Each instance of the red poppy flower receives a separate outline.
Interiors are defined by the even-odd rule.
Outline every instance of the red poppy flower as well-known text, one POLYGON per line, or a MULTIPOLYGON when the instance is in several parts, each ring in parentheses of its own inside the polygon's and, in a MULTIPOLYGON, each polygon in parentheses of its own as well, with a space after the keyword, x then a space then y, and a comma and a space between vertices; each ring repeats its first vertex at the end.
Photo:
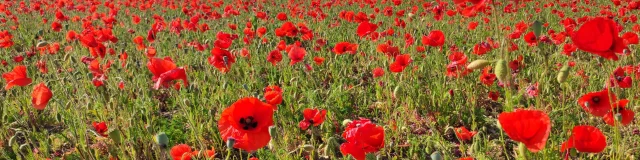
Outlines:
POLYGON ((473 49, 473 53, 477 55, 483 55, 492 50, 493 49, 489 43, 483 42, 479 42, 481 43, 476 44, 473 49))
POLYGON ((562 144, 561 149, 562 151, 566 151, 571 148, 575 148, 577 150, 581 152, 594 153, 598 153, 603 151, 606 147, 606 137, 598 128, 591 126, 581 125, 583 126, 575 126, 572 131, 572 134, 569 139, 562 144))
POLYGON ((402 54, 404 55, 399 55, 395 57, 395 61, 390 65, 389 70, 396 73, 401 72, 412 62, 411 56, 408 54, 402 54))
POLYGON ((442 31, 438 30, 433 30, 435 31, 431 31, 428 36, 423 36, 422 38, 422 42, 425 46, 426 45, 434 47, 440 47, 444 45, 445 40, 445 36, 442 31))
POLYGON ((325 58, 321 57, 314 57, 313 59, 316 64, 318 65, 322 65, 322 64, 325 60, 325 58))
POLYGON ((288 18, 286 14, 286 13, 281 12, 277 14, 276 17, 278 20, 282 21, 286 21, 288 18))
POLYGON ((171 85, 169 83, 175 80, 182 80, 184 86, 188 86, 189 84, 186 73, 185 69, 182 67, 177 67, 169 57, 165 57, 164 59, 156 58, 151 58, 147 65, 148 69, 153 75, 152 79, 155 83, 153 88, 157 90, 161 87, 167 88, 171 85))
POLYGON ((67 32, 66 39, 69 42, 74 41, 78 39, 79 37, 79 36, 75 31, 71 30, 67 32))
POLYGON ((56 19, 62 21, 67 21, 69 18, 63 14, 60 10, 57 10, 55 14, 56 19))
POLYGON ((530 84, 526 89, 526 96, 530 98, 533 98, 538 96, 538 92, 539 92, 538 88, 539 84, 537 81, 535 84, 530 84))
POLYGON ((375 32, 378 27, 378 26, 367 21, 360 23, 358 27, 356 32, 359 37, 361 37, 361 38, 370 34, 373 32, 375 32))
POLYGON ((277 86, 267 86, 266 88, 265 86, 264 98, 266 102, 274 106, 274 109, 276 109, 277 105, 281 104, 283 100, 282 95, 283 92, 281 88, 277 86))
POLYGON ((627 47, 624 43, 623 39, 618 36, 617 24, 612 20, 606 18, 598 17, 588 21, 579 28, 571 37, 572 41, 578 48, 587 52, 598 55, 604 58, 614 60, 618 60, 616 53, 622 53, 627 47))
POLYGON ((613 93, 609 92, 609 88, 606 88, 601 91, 588 93, 584 95, 581 96, 578 100, 578 104, 587 112, 595 116, 600 117, 601 117, 608 113, 612 109, 611 104, 616 101, 616 97, 613 93))
POLYGON ((624 99, 621 100, 613 104, 613 108, 611 112, 607 113, 603 118, 603 119, 607 124, 611 126, 615 126, 616 122, 620 122, 623 126, 625 126, 629 124, 633 121, 635 113, 631 110, 626 109, 626 106, 630 100, 624 99), (616 117, 620 117, 618 118, 616 120, 616 117))
POLYGON ((298 30, 296 26, 292 23, 287 21, 280 27, 275 29, 275 35, 279 37, 293 37, 297 36, 298 32, 298 30))
POLYGON ((473 21, 469 23, 468 26, 468 30, 475 30, 476 28, 479 24, 477 21, 473 21))
POLYGON ((224 110, 218 123, 218 127, 222 138, 226 142, 230 139, 235 139, 234 147, 251 152, 266 146, 270 142, 269 127, 273 125, 273 114, 274 110, 272 105, 262 102, 256 98, 242 98, 231 105, 231 106, 224 110))
POLYGON ((7 31, 1 31, 0 34, 0 48, 7 48, 11 47, 14 43, 12 40, 13 36, 7 31))
POLYGON ((376 51, 384 54, 389 57, 395 57, 401 54, 398 47, 390 45, 389 43, 384 43, 377 46, 376 51))
POLYGON ((290 60, 290 65, 293 66, 294 64, 303 60, 305 55, 306 55, 306 51, 305 49, 294 45, 288 51, 288 55, 291 61, 290 60))
POLYGON ((529 46, 533 46, 537 45, 538 38, 536 36, 532 30, 531 32, 527 33, 524 37, 525 42, 528 43, 529 46))
POLYGON ((346 53, 355 54, 358 48, 358 45, 354 43, 344 42, 338 42, 333 49, 333 52, 336 54, 340 55, 346 53))
POLYGON ((495 81, 497 78, 495 74, 493 73, 491 73, 491 66, 488 66, 484 68, 481 75, 480 74, 479 80, 485 85, 489 86, 493 85, 495 81))
POLYGON ((132 15, 132 20, 133 24, 140 24, 138 23, 142 20, 141 19, 140 17, 136 15, 132 15))
POLYGON ((214 46, 223 49, 228 49, 231 45, 235 37, 232 35, 221 31, 216 34, 216 41, 214 41, 214 46))
POLYGON ((637 44, 639 43, 639 39, 637 34, 633 32, 627 32, 623 34, 621 38, 623 38, 625 43, 625 44, 629 45, 627 44, 637 44))
POLYGON ((469 131, 466 127, 462 126, 463 127, 458 127, 454 129, 454 132, 457 137, 462 141, 467 141, 471 140, 474 135, 478 133, 475 131, 469 131))
POLYGON ((35 109, 40 110, 44 110, 47 105, 49 101, 53 95, 49 88, 43 83, 40 83, 34 87, 34 89, 32 93, 32 104, 35 109))
POLYGON ((134 44, 136 44, 138 50, 141 50, 146 48, 146 45, 144 43, 144 38, 141 36, 136 36, 133 40, 134 44))
POLYGON ((208 59, 209 63, 215 67, 220 71, 224 73, 228 72, 232 64, 235 63, 235 56, 233 55, 228 51, 227 50, 216 47, 214 47, 211 52, 212 57, 211 55, 208 59))
POLYGON ((39 70, 41 73, 46 74, 48 73, 48 69, 46 63, 47 62, 43 60, 39 60, 36 64, 36 66, 39 70))
POLYGON ((192 151, 191 147, 189 145, 183 144, 179 144, 171 148, 170 153, 170 154, 173 159, 174 160, 191 160, 192 157, 197 155, 198 153, 198 151, 192 151))
POLYGON ((346 128, 342 135, 342 137, 346 139, 345 143, 341 144, 340 148, 341 152, 345 155, 349 154, 358 160, 364 160, 367 153, 373 153, 379 151, 384 145, 384 139, 385 135, 384 130, 381 126, 376 125, 367 119, 361 118, 360 120, 356 120, 352 122, 348 123, 346 128))
POLYGON ((213 159, 215 157, 215 153, 216 153, 214 148, 212 146, 212 149, 208 150, 205 151, 204 155, 206 159, 213 159))
POLYGON ((446 67, 447 67, 446 74, 448 77, 460 77, 468 74, 471 70, 467 69, 466 70, 467 56, 463 54, 464 53, 458 51, 454 51, 453 53, 448 56, 448 58, 450 62, 446 67))
POLYGON ((500 96, 499 92, 491 91, 489 91, 488 94, 488 98, 489 98, 494 101, 497 101, 500 96))
POLYGON ((499 122, 501 126, 505 132, 512 140, 520 142, 525 144, 528 150, 532 152, 538 152, 544 148, 550 132, 551 126, 549 117, 544 112, 536 110, 524 110, 518 109, 514 112, 505 112, 501 113, 498 117, 499 122))
POLYGON ((325 110, 323 110, 313 109, 308 108, 303 110, 303 115, 304 119, 303 120, 299 122, 299 127, 303 130, 304 130, 308 129, 311 125, 316 126, 318 126, 324 122, 326 115, 327 111, 325 110))
POLYGON ((375 68, 372 72, 373 77, 375 78, 380 77, 384 75, 384 69, 383 69, 379 67, 375 68))
POLYGON ((575 52, 577 50, 577 46, 571 43, 568 43, 564 44, 563 48, 563 52, 562 52, 564 55, 571 56, 573 52, 575 52))
POLYGON ((55 21, 51 24, 52 31, 53 30, 55 32, 59 32, 61 30, 62 26, 59 22, 55 21))
POLYGON ((267 61, 271 63, 275 66, 276 64, 282 60, 282 55, 280 51, 278 50, 274 50, 270 52, 269 53, 267 57, 267 61))
POLYGON ((108 131, 108 128, 105 122, 92 122, 92 125, 95 131, 99 134, 104 137, 105 137, 109 136, 105 133, 108 131))
POLYGON ((613 86, 617 86, 621 88, 631 88, 633 84, 631 83, 633 82, 631 77, 625 74, 625 70, 621 67, 618 67, 613 73, 610 78, 610 84, 613 86))
POLYGON ((5 90, 8 90, 15 86, 25 86, 31 84, 32 80, 31 78, 27 77, 26 68, 26 66, 20 65, 14 68, 11 72, 5 73, 1 76, 7 81, 6 87, 5 85, 5 90))

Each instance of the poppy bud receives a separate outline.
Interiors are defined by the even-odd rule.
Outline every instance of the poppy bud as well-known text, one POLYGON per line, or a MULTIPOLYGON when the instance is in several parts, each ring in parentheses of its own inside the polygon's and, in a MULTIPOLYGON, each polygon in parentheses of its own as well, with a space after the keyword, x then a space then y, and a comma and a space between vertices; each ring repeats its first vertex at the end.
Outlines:
POLYGON ((227 139, 227 141, 226 145, 228 149, 232 149, 235 144, 235 139, 230 137, 230 138, 227 139))
POLYGON ((443 159, 442 155, 440 151, 437 151, 433 152, 430 156, 432 160, 443 160, 443 159))
POLYGON ((274 126, 270 126, 268 131, 270 135, 273 140, 277 139, 278 134, 277 133, 276 127, 274 126))
POLYGON ((352 122, 353 121, 349 119, 345 119, 344 121, 343 119, 342 125, 345 126, 352 122))
POLYGON ((394 98, 398 98, 397 97, 398 92, 400 92, 400 85, 399 85, 397 86, 396 86, 393 92, 393 93, 392 97, 394 98))
POLYGON ((567 65, 563 66, 557 76, 557 79, 558 83, 563 83, 567 78, 569 74, 569 67, 570 66, 567 65))
POLYGON ((572 157, 576 157, 577 155, 577 150, 573 148, 571 148, 570 151, 570 156, 572 157))
POLYGON ((505 83, 507 79, 508 74, 509 76, 509 71, 507 66, 507 62, 504 60, 501 59, 497 61, 494 68, 495 68, 494 73, 496 76, 496 77, 500 82, 505 83))
POLYGON ((24 151, 22 152, 27 152, 29 148, 28 149, 29 145, 26 143, 24 144, 23 144, 19 146, 19 150, 24 151))
POLYGON ((491 63, 490 61, 481 59, 477 59, 479 60, 476 60, 472 62, 468 65, 467 64, 467 69, 473 70, 477 69, 481 69, 484 68, 491 63))
POLYGON ((167 147, 169 140, 167 136, 164 132, 161 132, 155 135, 155 141, 157 144, 158 145, 162 148, 163 148, 167 147))
POLYGON ((311 152, 316 148, 312 145, 304 145, 302 146, 301 147, 301 148, 308 152, 311 152))
POLYGON ((49 45, 50 44, 46 41, 41 41, 37 43, 36 47, 39 47, 37 48, 41 47, 45 47, 49 45))
POLYGON ((12 147, 12 144, 16 141, 17 137, 17 135, 20 135, 18 134, 22 132, 16 132, 18 133, 14 134, 15 135, 11 137, 8 142, 8 146, 11 147, 12 147))
POLYGON ((120 131, 117 129, 115 129, 110 132, 109 133, 109 138, 111 138, 114 142, 116 144, 120 144, 122 140, 120 131))

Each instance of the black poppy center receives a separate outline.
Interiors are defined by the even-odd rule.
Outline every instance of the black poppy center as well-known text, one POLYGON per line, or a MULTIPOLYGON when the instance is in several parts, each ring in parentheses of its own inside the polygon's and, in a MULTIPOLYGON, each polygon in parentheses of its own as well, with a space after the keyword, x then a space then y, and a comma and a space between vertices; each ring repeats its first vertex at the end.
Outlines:
POLYGON ((240 118, 240 120, 239 122, 241 126, 244 130, 248 130, 255 129, 257 127, 258 123, 252 116, 251 116, 244 118, 240 118))
POLYGON ((229 57, 225 55, 221 58, 223 58, 223 61, 225 65, 227 65, 229 61, 229 57))
POLYGON ((615 78, 617 81, 621 81, 625 78, 622 76, 615 76, 615 78))
POLYGON ((591 100, 596 103, 599 103, 600 99, 600 97, 593 97, 591 100))
POLYGON ((616 107, 612 109, 612 112, 615 113, 621 113, 623 109, 622 107, 616 107))

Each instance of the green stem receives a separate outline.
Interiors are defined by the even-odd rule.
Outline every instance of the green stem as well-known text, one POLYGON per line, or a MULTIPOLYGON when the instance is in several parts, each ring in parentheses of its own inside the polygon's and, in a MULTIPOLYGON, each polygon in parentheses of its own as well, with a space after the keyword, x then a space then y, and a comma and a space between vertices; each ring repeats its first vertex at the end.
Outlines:
POLYGON ((521 160, 527 160, 526 155, 526 147, 524 143, 519 143, 518 150, 521 160))
POLYGON ((231 156, 231 149, 227 149, 227 154, 225 158, 225 160, 229 160, 229 159, 231 156))

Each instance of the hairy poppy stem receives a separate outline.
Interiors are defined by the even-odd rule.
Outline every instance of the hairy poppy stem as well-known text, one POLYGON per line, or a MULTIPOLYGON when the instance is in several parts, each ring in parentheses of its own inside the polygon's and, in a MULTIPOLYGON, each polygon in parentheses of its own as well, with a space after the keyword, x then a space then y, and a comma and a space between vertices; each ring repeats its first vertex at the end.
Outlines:
POLYGON ((227 154, 225 158, 225 160, 229 160, 231 153, 231 149, 227 149, 227 154))
POLYGON ((526 155, 526 147, 524 143, 519 143, 518 150, 519 153, 521 157, 521 160, 527 160, 526 155))

